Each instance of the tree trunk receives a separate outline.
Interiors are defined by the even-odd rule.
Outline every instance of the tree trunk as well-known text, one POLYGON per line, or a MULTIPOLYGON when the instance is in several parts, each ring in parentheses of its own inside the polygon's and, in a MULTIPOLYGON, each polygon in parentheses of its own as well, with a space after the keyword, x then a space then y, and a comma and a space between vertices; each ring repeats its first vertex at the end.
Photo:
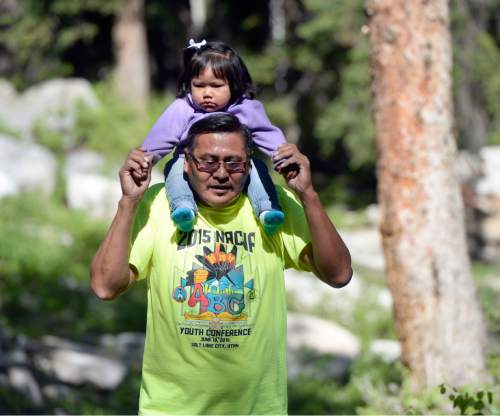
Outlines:
POLYGON ((196 39, 204 33, 207 17, 207 8, 208 10, 207 0, 189 0, 190 6, 191 23, 190 36, 195 38, 195 41, 198 42, 203 39, 196 39))
POLYGON ((271 38, 273 42, 280 43, 285 41, 286 37, 286 25, 285 4, 285 0, 269 0, 269 15, 271 38))
POLYGON ((371 18, 369 28, 372 52, 374 115, 377 130, 379 198, 382 216, 381 227, 389 286, 394 299, 396 329, 402 345, 402 360, 410 369, 414 388, 419 389, 445 382, 454 385, 476 382, 481 379, 485 368, 484 347, 485 331, 470 270, 470 263, 466 247, 463 207, 455 168, 456 146, 452 130, 453 110, 451 92, 451 51, 448 4, 446 0, 366 0, 366 9, 371 18))
POLYGON ((116 87, 118 95, 126 100, 135 107, 145 111, 148 103, 150 85, 149 84, 149 71, 146 35, 143 20, 144 16, 144 0, 123 0, 120 4, 121 6, 117 14, 113 30, 113 36, 115 52, 116 66, 116 87))

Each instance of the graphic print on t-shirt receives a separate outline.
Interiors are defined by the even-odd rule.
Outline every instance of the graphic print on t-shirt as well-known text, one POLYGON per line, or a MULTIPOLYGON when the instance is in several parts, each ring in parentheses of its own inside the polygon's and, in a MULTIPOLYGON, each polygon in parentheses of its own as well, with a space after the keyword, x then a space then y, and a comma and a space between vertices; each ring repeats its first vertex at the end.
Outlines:
POLYGON ((238 348, 243 337, 251 336, 251 304, 256 298, 255 279, 250 274, 244 264, 249 265, 248 258, 253 250, 253 237, 240 232, 215 234, 212 230, 197 230, 182 235, 178 242, 178 252, 189 247, 196 247, 191 269, 179 272, 180 278, 171 295, 172 299, 181 304, 178 320, 179 332, 180 336, 194 336, 191 345, 195 348, 238 348))

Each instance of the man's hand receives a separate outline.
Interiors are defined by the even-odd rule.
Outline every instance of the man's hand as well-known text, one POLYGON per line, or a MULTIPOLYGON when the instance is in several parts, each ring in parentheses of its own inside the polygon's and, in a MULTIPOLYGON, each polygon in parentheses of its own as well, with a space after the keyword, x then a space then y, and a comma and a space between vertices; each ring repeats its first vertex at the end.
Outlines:
POLYGON ((130 199, 135 200, 141 199, 144 193, 148 188, 151 178, 152 161, 153 157, 152 155, 146 155, 144 148, 136 148, 131 151, 120 170, 119 174, 122 191, 123 196, 130 199))
POLYGON ((299 151, 296 145, 287 143, 280 145, 278 149, 274 154, 272 158, 274 162, 278 161, 276 169, 285 179, 288 186, 300 196, 302 196, 308 192, 313 191, 310 168, 310 163, 307 157, 299 151))

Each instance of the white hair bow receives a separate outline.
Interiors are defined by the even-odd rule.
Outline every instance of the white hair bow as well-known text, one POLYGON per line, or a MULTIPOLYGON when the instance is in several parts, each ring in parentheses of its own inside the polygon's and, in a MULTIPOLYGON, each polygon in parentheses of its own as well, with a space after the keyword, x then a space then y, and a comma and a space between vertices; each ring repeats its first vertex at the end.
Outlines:
POLYGON ((193 39, 190 39, 188 48, 194 48, 199 49, 203 46, 207 44, 207 42, 204 38, 201 42, 196 43, 193 39))

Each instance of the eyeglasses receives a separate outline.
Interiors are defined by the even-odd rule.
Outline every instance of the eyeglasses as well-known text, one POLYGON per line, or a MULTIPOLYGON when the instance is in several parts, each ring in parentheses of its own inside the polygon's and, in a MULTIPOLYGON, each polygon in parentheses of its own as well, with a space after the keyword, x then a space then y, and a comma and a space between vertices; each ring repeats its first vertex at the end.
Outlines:
POLYGON ((213 173, 217 171, 222 163, 225 169, 229 173, 241 173, 245 172, 249 160, 243 161, 201 161, 195 158, 193 154, 189 152, 189 156, 195 164, 197 169, 202 172, 213 173))

